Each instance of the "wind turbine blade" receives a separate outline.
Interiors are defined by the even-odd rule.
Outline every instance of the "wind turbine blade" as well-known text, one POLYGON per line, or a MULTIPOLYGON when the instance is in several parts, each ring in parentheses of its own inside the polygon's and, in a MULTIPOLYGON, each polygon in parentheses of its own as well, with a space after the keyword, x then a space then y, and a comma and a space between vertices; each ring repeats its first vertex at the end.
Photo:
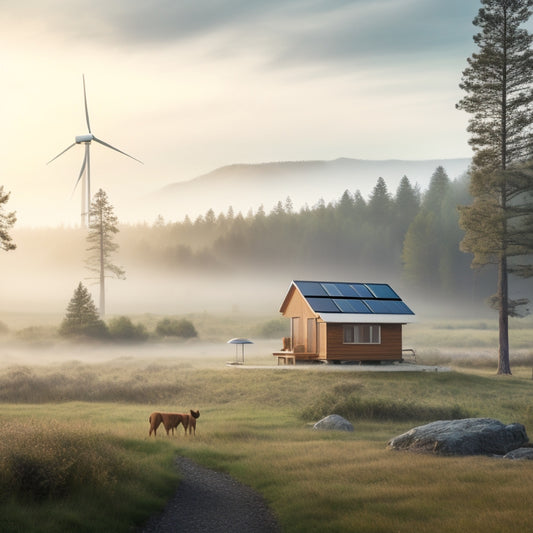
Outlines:
POLYGON ((81 169, 77 180, 72 193, 73 195, 84 173, 87 163, 87 149, 86 151, 81 169))
POLYGON ((128 154, 117 148, 116 148, 109 144, 93 136, 93 140, 101 144, 126 156, 142 164, 144 164, 143 162, 128 154))
POLYGON ((71 148, 75 146, 76 144, 77 143, 73 143, 60 153, 54 157, 54 158, 47 162, 47 164, 48 164, 52 162, 56 159, 58 158, 66 152, 71 148))
POLYGON ((82 75, 83 79, 84 100, 85 108, 86 120, 88 128, 89 133, 92 133, 91 130, 89 118, 88 107, 86 93, 85 80, 84 75, 82 75))

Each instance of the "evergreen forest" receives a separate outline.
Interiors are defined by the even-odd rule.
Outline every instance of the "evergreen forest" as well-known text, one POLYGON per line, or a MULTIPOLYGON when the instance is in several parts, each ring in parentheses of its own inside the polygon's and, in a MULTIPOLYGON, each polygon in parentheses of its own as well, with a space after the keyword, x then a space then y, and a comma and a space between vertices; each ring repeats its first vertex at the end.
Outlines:
POLYGON ((384 280, 436 294, 471 296, 476 300, 487 297, 494 281, 494 272, 475 272, 470 268, 471 256, 460 251, 459 245, 464 235, 458 225, 458 205, 470 204, 468 175, 451 181, 443 167, 434 170, 427 190, 423 192, 404 175, 396 191, 391 191, 380 177, 368 198, 363 198, 359 191, 347 191, 335 202, 327 204, 321 200, 296 212, 291 197, 281 201, 267 214, 261 206, 256 213, 235 213, 231 207, 224 213, 217 214, 211 209, 193 221, 187 215, 182 222, 167 222, 161 217, 152 225, 125 226, 121 228, 121 253, 124 261, 138 261, 141 257, 146 266, 184 272, 193 271, 220 275, 254 271, 264 275, 285 275, 292 279, 306 277, 355 281, 384 280))
MULTIPOLYGON (((459 213, 457 206, 471 204, 468 174, 451 180, 442 166, 434 170, 426 190, 422 191, 405 176, 400 181, 396 191, 390 191, 385 181, 379 177, 367 199, 358 191, 347 190, 335 201, 327 204, 321 199, 314 205, 295 209, 291 198, 281 199, 269 213, 262 208, 243 214, 230 207, 226 212, 217 214, 212 209, 193 220, 183 213, 176 212, 175 221, 168 221, 159 216, 153 223, 119 224, 117 262, 126 272, 126 282, 114 282, 116 287, 129 282, 130 289, 154 298, 153 283, 166 284, 169 290, 179 291, 181 287, 199 282, 208 290, 243 291, 249 301, 249 287, 262 288, 263 294, 277 302, 292 279, 338 280, 389 283, 406 297, 428 303, 435 297, 452 302, 473 303, 478 311, 494 291, 496 271, 491 265, 478 272, 470 268, 472 256, 459 250, 464 234, 458 225, 459 213), (141 290, 131 285, 140 275, 144 281, 141 290), (252 285, 245 286, 244 280, 251 281, 252 285)), ((88 279, 83 267, 86 255, 86 229, 64 228, 17 228, 15 237, 18 244, 17 253, 6 258, 4 267, 13 269, 13 277, 24 275, 28 285, 35 277, 34 264, 40 268, 39 280, 48 271, 63 280, 71 282, 64 293, 69 296, 79 280, 88 279)), ((522 295, 524 288, 513 284, 522 295)))

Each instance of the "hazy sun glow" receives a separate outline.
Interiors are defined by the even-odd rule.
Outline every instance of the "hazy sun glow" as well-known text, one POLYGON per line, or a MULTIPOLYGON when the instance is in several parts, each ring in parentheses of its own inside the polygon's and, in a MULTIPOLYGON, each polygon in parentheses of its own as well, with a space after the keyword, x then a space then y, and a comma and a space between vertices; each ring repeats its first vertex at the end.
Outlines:
MULTIPOLYGON (((96 135, 145 162, 143 167, 98 145, 92 149, 92 189, 105 188, 121 220, 135 220, 135 213, 128 212, 128 203, 169 183, 187 180, 227 164, 348 157, 367 159, 422 159, 470 156, 465 134, 466 116, 454 110, 461 70, 473 47, 471 21, 477 6, 452 1, 443 9, 439 0, 369 2, 362 0, 336 5, 313 2, 231 2, 208 11, 192 3, 170 5, 162 1, 109 3, 93 1, 82 21, 79 16, 80 2, 45 1, 4 4, 0 33, 0 56, 2 63, 1 182, 12 194, 9 208, 17 210, 20 226, 78 224, 79 198, 71 195, 83 159, 82 147, 77 147, 47 167, 45 163, 86 130, 83 106, 82 73, 86 76, 91 127, 96 135), (425 14, 414 21, 413 12, 425 14)), ((155 204, 151 220, 159 214, 155 204)))

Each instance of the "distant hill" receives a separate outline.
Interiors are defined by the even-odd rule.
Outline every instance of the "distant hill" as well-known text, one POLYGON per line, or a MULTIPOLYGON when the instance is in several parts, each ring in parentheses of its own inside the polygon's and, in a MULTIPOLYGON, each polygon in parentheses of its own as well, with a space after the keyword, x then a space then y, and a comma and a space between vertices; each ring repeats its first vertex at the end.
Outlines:
POLYGON ((212 208, 216 214, 227 211, 231 205, 236 213, 240 211, 245 215, 251 208, 255 213, 261 204, 267 213, 280 201, 290 197, 296 210, 306 205, 313 206, 322 198, 327 203, 337 199, 347 190, 353 193, 358 190, 367 198, 380 176, 385 180, 390 191, 393 195, 402 177, 406 175, 413 185, 418 183, 423 191, 427 186, 434 171, 439 165, 443 166, 451 180, 465 174, 470 162, 469 158, 423 160, 417 161, 395 160, 365 160, 340 158, 330 161, 276 162, 257 164, 236 164, 222 167, 188 181, 172 183, 153 193, 145 201, 143 213, 149 208, 153 220, 159 213, 167 220, 182 220, 187 213, 192 219, 212 208))

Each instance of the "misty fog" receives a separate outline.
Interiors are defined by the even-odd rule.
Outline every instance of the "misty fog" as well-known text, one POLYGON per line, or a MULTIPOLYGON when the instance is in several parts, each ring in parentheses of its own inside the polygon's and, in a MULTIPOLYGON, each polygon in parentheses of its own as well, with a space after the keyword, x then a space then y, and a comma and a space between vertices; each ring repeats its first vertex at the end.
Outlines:
MULTIPOLYGON (((349 263, 336 261, 333 256, 330 261, 305 261, 297 265, 282 253, 263 269, 240 265, 238 255, 230 268, 212 269, 203 272, 197 268, 181 269, 155 264, 142 255, 135 245, 124 240, 129 232, 135 234, 135 227, 119 234, 120 249, 116 254, 115 262, 126 269, 126 280, 106 279, 106 305, 108 315, 137 315, 148 313, 159 315, 180 315, 192 313, 228 313, 278 317, 280 306, 292 279, 342 280, 389 283, 418 314, 445 315, 449 313, 467 315, 471 310, 462 305, 460 311, 451 299, 449 303, 443 298, 435 305, 434 299, 427 299, 420 290, 406 287, 397 273, 366 265, 351 268, 349 263)), ((9 315, 40 315, 40 323, 60 322, 75 288, 80 281, 87 287, 97 303, 99 287, 84 266, 86 255, 85 230, 73 228, 51 229, 18 229, 12 233, 18 246, 15 251, 2 254, 0 263, 1 287, 0 319, 9 325, 9 315)), ((472 308, 481 314, 486 310, 475 301, 472 308)))
MULTIPOLYGON (((463 349, 438 347, 450 336, 445 329, 445 340, 417 333, 426 321, 437 319, 456 321, 487 321, 489 330, 497 315, 468 293, 463 299, 452 293, 449 298, 406 285, 398 272, 362 263, 353 269, 351 261, 336 261, 334 256, 314 261, 294 261, 283 252, 272 256, 263 269, 260 261, 254 266, 238 257, 218 270, 217 263, 203 270, 194 264, 185 269, 174 262, 158 261, 157 256, 147 257, 146 247, 139 244, 149 234, 155 243, 167 229, 158 228, 153 236, 153 227, 121 227, 116 263, 126 268, 126 280, 108 279, 106 287, 107 317, 124 315, 153 325, 160 316, 189 316, 194 323, 203 322, 198 338, 173 342, 148 342, 140 345, 103 343, 75 345, 58 337, 55 333, 65 315, 66 308, 78 283, 82 281, 90 290, 94 301, 98 302, 98 286, 92 283, 84 266, 86 254, 85 230, 77 228, 17 229, 13 235, 18 247, 15 251, 2 254, 0 263, 1 279, 0 324, 19 334, 0 337, 0 368, 28 365, 59 365, 112 363, 118 365, 178 364, 187 367, 221 367, 235 359, 235 347, 226 343, 232 337, 250 337, 254 343, 245 347, 246 364, 273 365, 272 352, 280 350, 282 334, 268 339, 261 338, 255 325, 279 318, 279 308, 293 279, 341 280, 389 283, 416 314, 417 322, 404 327, 404 347, 414 339, 417 349, 431 344, 431 352, 469 357, 463 349)), ((491 350, 485 346, 475 354, 491 357, 491 350)), ((472 339, 464 346, 473 346, 472 339)))
MULTIPOLYGON (((126 271, 126 280, 106 278, 106 317, 124 315, 144 321, 164 315, 189 316, 219 315, 231 318, 232 329, 221 333, 204 329, 202 340, 249 335, 238 327, 252 319, 271 320, 280 317, 279 308, 292 279, 312 279, 328 281, 380 282, 389 283, 421 320, 437 317, 460 319, 495 318, 482 301, 495 291, 494 269, 474 273, 470 268, 471 257, 458 249, 462 234, 458 227, 456 205, 469 202, 466 179, 450 181, 443 168, 434 170, 428 190, 423 193, 404 176, 395 194, 390 193, 385 182, 380 178, 368 200, 347 191, 335 202, 297 211, 289 200, 280 203, 269 213, 260 210, 247 216, 231 211, 216 213, 211 209, 194 220, 171 222, 160 219, 151 224, 121 224, 115 239, 120 248, 113 254, 112 262, 126 271), (406 246, 410 230, 422 221, 424 232, 412 232, 407 255, 406 246), (434 214, 435 223, 429 226, 425 223, 427 212, 434 214)), ((81 282, 89 289, 94 302, 98 303, 99 287, 86 268, 87 230, 73 227, 45 228, 15 227, 12 234, 18 249, 0 255, 0 323, 12 330, 31 327, 58 328, 77 285, 81 282)), ((531 288, 528 283, 512 281, 510 295, 531 296, 531 288)))
MULTIPOLYGON (((122 262, 120 249, 116 256, 116 263, 125 266, 126 280, 106 278, 106 306, 109 314, 181 314, 203 312, 232 312, 239 311, 256 314, 276 314, 284 294, 291 280, 287 277, 270 278, 239 272, 234 275, 230 272, 199 274, 192 271, 173 273, 164 268, 147 267, 132 261, 122 262)), ((98 301, 99 286, 84 265, 86 255, 85 231, 77 229, 57 229, 35 230, 26 229, 13 232, 18 250, 1 255, 0 271, 2 272, 0 314, 17 313, 63 315, 75 288, 80 281, 90 290, 94 300, 98 301)), ((127 257, 127 245, 122 245, 124 250, 127 257)))

